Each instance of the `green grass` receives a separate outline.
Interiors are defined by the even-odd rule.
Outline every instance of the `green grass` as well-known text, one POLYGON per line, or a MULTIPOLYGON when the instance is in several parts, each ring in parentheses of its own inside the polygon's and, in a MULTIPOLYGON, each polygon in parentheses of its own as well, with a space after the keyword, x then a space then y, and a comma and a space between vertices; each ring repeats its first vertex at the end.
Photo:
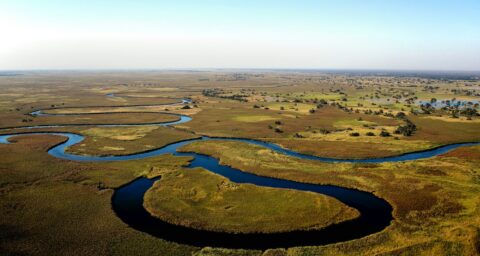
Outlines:
POLYGON ((160 113, 108 113, 106 114, 89 114, 78 116, 74 115, 72 116, 45 116, 33 117, 24 115, 18 116, 13 114, 4 116, 7 118, 0 123, 0 128, 5 127, 16 127, 42 125, 53 125, 57 124, 62 125, 66 125, 79 124, 83 125, 90 124, 129 124, 148 123, 171 122, 180 119, 176 116, 168 115, 160 113), (21 121, 27 118, 32 121, 27 122, 21 121))
MULTIPOLYGON (((185 171, 180 167, 189 160, 168 155, 136 161, 109 163, 82 163, 55 159, 44 152, 63 138, 53 136, 15 137, 16 143, 0 146, 0 255, 280 255, 478 255, 480 251, 480 172, 480 147, 461 148, 439 157, 403 163, 377 164, 330 164, 299 160, 272 153, 268 150, 239 144, 204 142, 190 145, 188 149, 218 156, 223 163, 257 174, 319 184, 331 184, 370 191, 387 200, 394 206, 395 221, 386 230, 360 239, 329 245, 269 250, 265 252, 250 250, 229 250, 218 248, 196 248, 163 241, 133 230, 120 221, 110 209, 112 189, 143 175, 150 177, 185 171)), ((341 75, 265 73, 248 75, 246 80, 234 81, 231 74, 220 72, 160 72, 60 74, 37 74, 26 72, 20 77, 0 77, 0 127, 69 123, 133 123, 170 121, 176 118, 157 113, 128 113, 59 117, 30 117, 25 115, 33 110, 54 107, 84 107, 75 109, 60 109, 56 111, 144 111, 159 112, 161 108, 93 108, 88 106, 125 106, 143 104, 159 104, 176 101, 165 98, 192 97, 200 107, 183 113, 193 116, 193 120, 180 127, 198 135, 158 128, 151 131, 130 129, 90 129, 83 144, 69 149, 82 154, 126 154, 155 148, 177 140, 203 134, 264 139, 301 152, 332 157, 366 157, 385 156, 455 142, 480 140, 478 117, 473 122, 431 119, 436 115, 408 116, 419 128, 412 137, 384 138, 364 136, 363 123, 357 120, 379 125, 372 131, 377 134, 381 128, 392 129, 402 122, 391 118, 344 112, 333 107, 324 107, 311 114, 307 111, 316 105, 312 103, 297 104, 298 112, 294 103, 274 102, 277 95, 283 100, 324 98, 336 100, 344 96, 330 91, 339 89, 345 93, 348 101, 342 103, 354 109, 367 109, 397 112, 403 108, 407 113, 411 107, 386 99, 401 92, 423 99, 471 98, 461 93, 455 96, 451 89, 468 90, 480 86, 478 81, 444 81, 432 79, 387 77, 348 77, 341 75), (248 103, 201 96, 202 89, 222 87, 232 95, 247 87, 252 93, 248 103), (344 132, 333 132, 325 136, 313 132, 322 129, 332 130, 349 126, 362 135, 355 138, 344 132), (104 94, 112 92, 131 97, 106 98, 104 94), (380 100, 359 98, 379 92, 380 100), (439 86, 434 93, 424 90, 424 86, 439 86), (263 105, 271 109, 254 109, 252 105, 263 105), (268 126, 280 128, 284 133, 277 133, 268 126), (295 138, 296 132, 307 138, 295 138), (361 84, 363 88, 356 88, 351 84, 361 84)), ((68 127, 42 130, 82 133, 93 127, 68 127)), ((208 186, 191 179, 188 185, 196 187, 208 186)), ((172 107, 171 112, 180 112, 172 107)))
POLYGON ((200 168, 163 174, 161 179, 146 193, 144 204, 151 214, 171 223, 195 228, 233 233, 257 233, 284 232, 294 230, 320 229, 329 225, 357 217, 358 212, 334 199, 323 195, 308 192, 260 187, 248 184, 235 184, 220 176, 200 168))
POLYGON ((390 202, 394 208, 395 222, 384 231, 364 238, 335 245, 313 248, 297 248, 287 250, 292 255, 303 254, 349 255, 353 247, 360 254, 371 254, 378 251, 389 252, 399 252, 409 254, 443 254, 466 255, 475 254, 475 245, 479 233, 477 228, 480 223, 480 200, 478 196, 480 189, 480 147, 461 148, 445 155, 429 159, 399 163, 369 164, 322 164, 279 155, 257 146, 234 142, 207 142, 198 142, 185 146, 183 150, 198 152, 219 157, 222 163, 255 174, 312 183, 333 184, 370 191, 390 202))
POLYGON ((283 103, 269 103, 264 106, 266 106, 273 110, 280 111, 283 106, 283 111, 290 114, 308 114, 311 109, 315 109, 316 105, 315 104, 295 103, 285 103, 281 102, 283 103))
POLYGON ((151 237, 128 227, 111 211, 112 188, 117 187, 141 175, 148 175, 154 168, 179 168, 179 165, 185 164, 187 159, 169 156, 165 156, 138 161, 107 163, 83 163, 60 160, 47 155, 46 149, 63 139, 57 136, 19 136, 16 143, 9 145, 0 145, 2 173, 0 180, 0 224, 1 228, 0 251, 2 255, 16 254, 39 255, 123 255, 127 254, 142 255, 191 255, 197 248, 175 244, 151 237), (103 184, 107 189, 98 190, 98 184, 103 184))
POLYGON ((277 118, 271 116, 259 115, 253 115, 249 116, 237 116, 233 118, 233 120, 242 122, 253 123, 265 121, 268 121, 277 120, 277 118))
POLYGON ((333 126, 340 128, 351 127, 357 127, 366 125, 369 126, 374 126, 378 124, 374 122, 373 122, 355 119, 348 119, 346 120, 342 120, 335 122, 334 122, 333 126))
MULTIPOLYGON (((29 254, 67 254, 88 255, 94 251, 99 254, 121 254, 196 255, 258 255, 259 251, 230 250, 206 248, 202 249, 168 243, 130 229, 113 214, 110 207, 111 190, 98 190, 96 186, 100 183, 107 187, 117 187, 141 175, 153 176, 176 172, 185 174, 192 170, 181 171, 181 167, 188 159, 166 156, 143 160, 111 163, 79 163, 60 160, 46 155, 45 150, 62 139, 55 136, 23 136, 16 139, 16 143, 9 145, 0 145, 2 157, 2 193, 0 197, 0 212, 3 237, 0 247, 3 252, 23 252, 29 254), (18 164, 28 156, 29 164, 18 164)), ((319 254, 332 255, 349 255, 353 247, 360 254, 371 254, 377 252, 399 252, 409 254, 475 254, 474 245, 478 235, 480 204, 478 197, 480 190, 480 147, 462 148, 438 158, 405 163, 375 165, 315 164, 310 161, 300 161, 274 154, 256 147, 245 147, 238 143, 216 143, 222 147, 211 144, 206 147, 199 145, 197 151, 219 155, 223 163, 260 174, 308 182, 333 184, 373 191, 394 205, 396 218, 392 226, 383 232, 360 239, 332 245, 271 251, 283 254, 287 252, 291 255, 319 254)), ((207 182, 196 183, 194 179, 185 182, 184 186, 207 186, 207 182)), ((197 170, 211 180, 212 173, 197 170)))
POLYGON ((68 148, 68 151, 81 154, 92 155, 121 155, 150 150, 162 147, 166 145, 177 141, 195 138, 199 136, 186 132, 184 132, 167 127, 151 126, 145 126, 143 127, 103 127, 89 128, 77 131, 81 134, 86 135, 85 140, 78 144, 72 146, 68 148))

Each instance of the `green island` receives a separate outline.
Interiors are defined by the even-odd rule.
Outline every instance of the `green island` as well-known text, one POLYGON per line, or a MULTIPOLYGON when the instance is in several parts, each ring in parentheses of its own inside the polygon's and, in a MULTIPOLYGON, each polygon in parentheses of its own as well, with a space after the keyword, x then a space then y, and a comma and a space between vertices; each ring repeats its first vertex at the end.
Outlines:
POLYGON ((265 188, 247 184, 235 184, 222 177, 200 169, 192 169, 192 170, 163 174, 161 179, 146 193, 144 204, 147 210, 155 216, 173 223, 194 228, 235 233, 245 233, 260 232, 264 233, 297 230, 319 229, 332 224, 352 219, 358 216, 357 211, 329 197, 312 193, 300 192, 292 190, 265 188), (298 223, 298 218, 304 219, 304 222, 298 223))
POLYGON ((480 142, 480 121, 477 91, 472 89, 480 86, 478 79, 360 75, 355 76, 313 72, 300 73, 283 71, 244 74, 220 71, 186 72, 94 72, 76 76, 65 73, 42 75, 27 71, 21 76, 0 76, 0 135, 28 133, 10 137, 0 147, 0 253, 4 255, 329 255, 478 255, 480 245, 480 145, 465 145, 428 157, 405 161, 365 162, 332 162, 300 158, 260 145, 228 139, 241 138, 270 143, 295 152, 331 159, 365 159, 391 157, 413 152, 429 150, 456 143, 480 142), (219 165, 233 168, 243 173, 316 185, 328 185, 367 193, 391 206, 391 221, 382 229, 357 238, 319 245, 280 247, 263 249, 199 246, 154 236, 124 221, 111 204, 115 193, 140 179, 157 179, 142 198, 144 208, 153 218, 189 229, 222 232, 229 234, 275 234, 299 231, 313 232, 361 218, 359 210, 334 197, 300 190, 259 186, 249 182, 237 183, 207 168, 188 168, 199 155, 217 158, 219 165), (80 135, 82 140, 64 149, 66 154, 82 157, 117 157, 147 154, 182 141, 187 141, 173 152, 123 161, 81 161, 58 158, 50 151, 68 139, 58 133, 80 135), (460 101, 466 106, 444 105, 448 102, 460 101), (167 124, 179 121, 181 116, 191 118, 172 125, 167 124), (204 137, 226 139, 200 140, 204 137), (35 110, 46 115, 34 115, 35 110))

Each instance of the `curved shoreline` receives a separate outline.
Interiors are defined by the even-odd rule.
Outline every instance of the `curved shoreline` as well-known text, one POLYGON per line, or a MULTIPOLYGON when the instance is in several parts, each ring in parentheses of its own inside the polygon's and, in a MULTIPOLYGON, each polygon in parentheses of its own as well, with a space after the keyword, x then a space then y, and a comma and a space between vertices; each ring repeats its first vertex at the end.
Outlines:
POLYGON ((381 157, 357 158, 339 158, 325 157, 300 153, 290 149, 282 147, 281 145, 266 141, 261 140, 231 137, 212 137, 202 136, 214 140, 225 140, 247 142, 245 141, 253 142, 253 144, 265 147, 273 150, 276 152, 303 159, 332 163, 371 163, 394 162, 417 160, 433 157, 450 151, 459 147, 480 145, 480 142, 462 142, 442 145, 422 150, 408 152, 396 155, 381 157))
MULTIPOLYGON (((50 116, 75 115, 83 115, 88 113, 74 113, 70 114, 52 113, 44 113, 44 111, 54 110, 61 109, 84 108, 110 108, 133 107, 143 107, 166 106, 174 106, 183 104, 187 103, 191 103, 191 100, 186 98, 172 98, 170 99, 182 100, 179 102, 168 103, 156 104, 145 104, 123 105, 117 105, 107 106, 103 105, 83 106, 61 106, 43 109, 37 110, 32 111, 28 113, 28 115, 35 116, 43 116, 41 115, 50 116)), ((111 112, 103 112, 106 113, 113 113, 111 112)), ((131 112, 126 112, 129 113, 133 113, 131 112)), ((115 113, 117 112, 112 112, 115 113)))
POLYGON ((229 174, 232 176, 224 176, 237 183, 247 183, 262 186, 293 189, 317 193, 333 197, 346 204, 357 209, 361 213, 359 217, 346 221, 330 225, 319 230, 300 230, 272 233, 235 233, 201 230, 172 224, 152 216, 143 206, 143 198, 145 193, 159 178, 148 179, 143 177, 139 178, 116 189, 112 198, 112 208, 119 218, 133 228, 157 237, 167 240, 200 247, 210 246, 228 248, 257 249, 282 248, 298 246, 309 246, 322 245, 356 239, 381 231, 390 224, 393 219, 391 206, 385 200, 381 199, 370 193, 352 189, 329 185, 319 185, 289 181, 243 173, 247 176, 255 176, 255 182, 250 179, 241 181, 240 175, 234 171, 229 174), (369 204, 365 204, 368 200, 369 204))
MULTIPOLYGON (((393 221, 392 208, 389 203, 371 193, 349 188, 337 186, 312 184, 262 176, 242 171, 219 163, 219 159, 206 155, 189 152, 180 152, 176 149, 195 141, 222 140, 238 141, 264 147, 279 153, 303 159, 326 162, 373 163, 405 161, 426 158, 441 154, 462 146, 476 145, 480 143, 476 142, 451 144, 421 151, 406 153, 398 156, 364 159, 340 159, 321 157, 299 153, 282 147, 273 143, 253 139, 204 136, 175 142, 156 149, 124 155, 90 156, 67 153, 64 149, 83 140, 85 136, 69 132, 51 132, 26 132, 0 135, 0 143, 9 143, 8 139, 15 136, 41 134, 50 134, 68 137, 65 141, 59 143, 48 149, 48 153, 57 158, 76 161, 116 161, 140 159, 166 154, 172 154, 176 156, 188 156, 193 158, 185 168, 192 168, 201 167, 224 177, 236 183, 249 183, 259 186, 288 189, 293 189, 318 193, 333 197, 345 204, 358 210, 361 214, 358 218, 331 225, 319 230, 292 231, 288 232, 237 234, 193 229, 168 223, 150 215, 143 206, 143 198, 144 194, 158 178, 151 179, 139 178, 115 190, 112 200, 112 207, 118 217, 131 227, 138 230, 166 240, 198 246, 208 246, 253 249, 264 249, 297 246, 320 245, 357 239, 383 230, 393 221)), ((154 123, 158 125, 167 126, 189 122, 191 118, 184 115, 168 113, 179 116, 179 120, 170 122, 154 123)), ((44 126, 20 127, 15 129, 27 129, 57 127, 62 127, 54 124, 54 126, 44 126)), ((153 124, 129 124, 121 125, 109 124, 104 126, 140 126, 153 124)), ((41 110, 33 112, 42 114, 41 110)), ((42 115, 58 115, 56 114, 46 114, 42 115)))
MULTIPOLYGON (((191 120, 192 118, 188 116, 180 114, 164 112, 146 112, 149 113, 155 113, 168 115, 180 117, 178 119, 171 121, 157 122, 137 123, 115 124, 104 123, 96 124, 95 123, 89 124, 66 124, 44 125, 25 126, 9 127, 4 127, 0 128, 0 130, 9 130, 30 129, 53 128, 64 127, 87 126, 115 127, 136 126, 147 126, 151 125, 164 126, 168 126, 187 122, 191 120)), ((100 114, 113 114, 111 113, 97 113, 100 114)), ((140 113, 138 112, 125 112, 128 113, 140 113)), ((82 113, 77 115, 83 115, 82 113)))

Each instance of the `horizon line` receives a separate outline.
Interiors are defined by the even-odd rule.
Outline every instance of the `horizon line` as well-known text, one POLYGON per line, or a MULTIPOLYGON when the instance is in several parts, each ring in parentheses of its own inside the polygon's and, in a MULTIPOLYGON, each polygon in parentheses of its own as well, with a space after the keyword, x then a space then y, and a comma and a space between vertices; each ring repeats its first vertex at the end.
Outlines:
POLYGON ((219 67, 197 67, 193 68, 185 67, 173 67, 169 68, 30 68, 4 69, 0 69, 0 72, 13 72, 18 71, 22 72, 49 71, 94 71, 98 72, 107 71, 123 71, 121 72, 130 71, 199 71, 236 70, 267 71, 341 71, 374 72, 439 72, 450 73, 454 72, 471 73, 480 73, 480 69, 476 70, 454 69, 401 69, 379 68, 296 68, 292 67, 286 68, 273 68, 239 67, 231 68, 227 67, 223 68, 219 67))

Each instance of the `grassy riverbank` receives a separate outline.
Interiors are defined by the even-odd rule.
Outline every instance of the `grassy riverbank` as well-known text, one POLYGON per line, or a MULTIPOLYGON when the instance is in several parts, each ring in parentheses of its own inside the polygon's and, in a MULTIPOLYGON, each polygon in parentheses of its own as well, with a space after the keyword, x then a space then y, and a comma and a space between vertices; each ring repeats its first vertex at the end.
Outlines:
MULTIPOLYGON (((255 174, 317 184, 331 184, 371 192, 393 204, 395 221, 383 231, 360 239, 330 245, 278 249, 266 251, 192 247, 158 239, 127 226, 112 212, 111 203, 113 190, 141 176, 164 176, 147 195, 147 205, 152 213, 177 223, 208 229, 240 232, 317 228, 355 215, 336 201, 323 196, 286 190, 272 190, 245 184, 235 184, 204 170, 183 170, 189 159, 167 155, 132 161, 92 163, 56 159, 46 153, 49 148, 66 139, 58 136, 42 135, 13 137, 12 144, 0 145, 0 255, 261 255, 479 255, 480 246, 480 146, 465 147, 437 157, 408 162, 373 164, 333 164, 297 159, 274 153, 267 149, 238 142, 204 141, 191 144, 182 149, 216 156, 224 164, 255 174)), ((454 109, 423 110, 416 100, 450 100, 454 98, 470 101, 476 99, 480 82, 474 81, 412 77, 374 76, 286 72, 253 72, 240 75, 227 71, 177 72, 46 72, 24 72, 18 76, 0 76, 0 127, 66 124, 115 124, 177 121, 178 117, 158 112, 189 114, 194 120, 171 128, 151 126, 131 127, 107 127, 83 126, 33 129, 1 130, 0 134, 32 131, 71 132, 84 135, 86 140, 69 148, 70 153, 96 155, 122 155, 159 148, 169 143, 204 135, 253 138, 274 142, 284 147, 305 153, 336 158, 357 158, 387 156, 425 149, 448 143, 480 140, 479 114, 469 116, 454 109), (409 137, 394 132, 405 120, 396 116, 401 111, 417 128, 409 137), (32 117, 29 112, 45 108, 50 113, 85 113, 84 115, 32 117), (182 105, 145 107, 133 106, 171 103, 185 97, 193 99, 187 110, 182 105), (383 130, 391 136, 380 136, 383 130), (113 92, 118 97, 106 97, 113 92)))
POLYGON ((50 156, 45 152, 47 148, 63 140, 61 136, 27 136, 16 138, 16 142, 10 145, 0 144, 1 165, 0 194, 0 224, 1 228, 0 254, 5 255, 17 254, 36 255, 152 255, 191 255, 197 248, 175 244, 151 237, 128 227, 113 212, 110 205, 113 189, 132 180, 141 175, 147 175, 153 167, 174 169, 185 163, 187 159, 168 156, 163 156, 140 161, 135 161, 108 163, 81 163, 56 159, 50 156))
POLYGON ((144 126, 142 127, 97 127, 80 130, 79 133, 86 136, 84 141, 69 148, 69 152, 88 155, 122 155, 151 150, 182 140, 197 138, 200 136, 166 127, 156 126, 144 126))
POLYGON ((292 190, 268 188, 245 184, 237 184, 229 181, 225 178, 202 169, 192 169, 162 174, 162 178, 146 193, 144 205, 151 214, 171 223, 201 229, 234 233, 260 233, 283 232, 294 230, 302 230, 319 229, 332 224, 352 219, 358 216, 358 211, 347 206, 332 198, 319 194, 292 190))
POLYGON ((468 147, 455 150, 445 155, 428 159, 399 163, 369 164, 330 164, 298 159, 277 154, 261 147, 239 142, 204 141, 192 143, 181 149, 219 157, 222 163, 242 170, 260 175, 320 184, 333 184, 370 191, 393 204, 395 221, 385 231, 360 239, 339 244, 316 248, 300 248, 288 250, 289 255, 305 254, 340 255, 348 255, 352 247, 360 254, 371 254, 377 252, 400 252, 420 254, 424 253, 428 254, 440 251, 445 254, 466 255, 474 254, 478 243, 480 219, 480 203, 478 196, 480 189, 480 146, 468 147))

